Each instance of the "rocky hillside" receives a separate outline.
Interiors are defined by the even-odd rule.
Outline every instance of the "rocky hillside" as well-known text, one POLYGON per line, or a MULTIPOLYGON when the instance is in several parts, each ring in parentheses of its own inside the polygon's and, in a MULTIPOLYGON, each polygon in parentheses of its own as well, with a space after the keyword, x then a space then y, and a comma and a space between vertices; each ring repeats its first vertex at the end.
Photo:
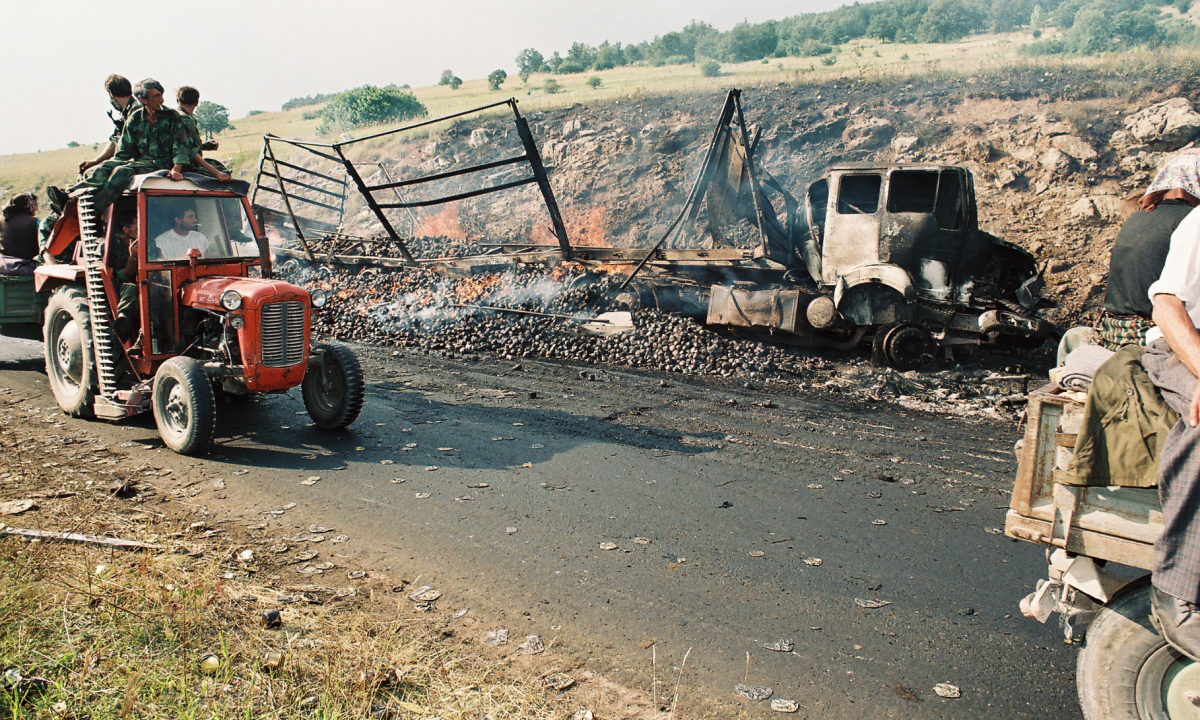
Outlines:
MULTIPOLYGON (((1165 157, 1200 136, 1200 85, 1195 72, 1180 71, 1176 77, 1192 79, 1167 84, 1152 72, 1031 67, 994 76, 936 77, 919 80, 785 84, 744 88, 742 100, 748 124, 761 127, 758 161, 798 197, 827 164, 844 161, 923 161, 962 164, 974 171, 983 229, 1030 249, 1047 266, 1047 318, 1065 325, 1092 321, 1102 304, 1110 247, 1120 226, 1125 199, 1140 195, 1165 157)), ((676 214, 690 186, 724 98, 721 93, 653 97, 574 107, 529 116, 551 173, 551 180, 575 242, 643 247, 655 241, 676 214)), ((458 123, 440 136, 371 147, 367 159, 385 161, 399 175, 500 158, 516 142, 510 118, 499 116, 480 123, 458 123)), ((455 219, 469 236, 481 239, 548 236, 539 198, 533 194, 492 195, 455 219)), ((361 204, 347 215, 349 230, 369 234, 380 232, 373 218, 361 204)), ((437 235, 454 235, 439 226, 437 235)))

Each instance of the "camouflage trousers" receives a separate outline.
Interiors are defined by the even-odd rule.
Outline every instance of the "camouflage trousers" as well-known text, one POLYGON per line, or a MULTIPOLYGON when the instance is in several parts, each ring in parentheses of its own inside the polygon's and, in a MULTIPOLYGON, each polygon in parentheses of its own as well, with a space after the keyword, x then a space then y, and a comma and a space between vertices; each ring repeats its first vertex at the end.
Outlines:
POLYGON ((86 187, 94 188, 93 205, 97 213, 110 206, 125 190, 134 176, 172 168, 171 160, 162 161, 147 159, 123 160, 114 158, 97 165, 85 179, 71 188, 71 192, 86 187))
MULTIPOLYGON (((184 168, 184 172, 188 172, 201 174, 213 177, 207 170, 193 162, 184 168)), ((218 160, 206 158, 206 161, 216 170, 230 174, 228 169, 218 160)))
POLYGON ((134 330, 138 327, 140 320, 140 302, 137 282, 130 282, 122 285, 119 289, 119 298, 115 314, 116 328, 119 335, 126 336, 135 335, 134 330))

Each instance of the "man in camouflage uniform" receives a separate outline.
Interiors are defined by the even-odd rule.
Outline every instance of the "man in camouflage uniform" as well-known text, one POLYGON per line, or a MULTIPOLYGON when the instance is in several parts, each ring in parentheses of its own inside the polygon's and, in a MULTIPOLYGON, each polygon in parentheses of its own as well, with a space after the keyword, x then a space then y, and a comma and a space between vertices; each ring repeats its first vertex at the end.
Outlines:
POLYGON ((94 188, 93 204, 97 211, 107 208, 119 197, 134 176, 161 170, 169 170, 188 163, 190 159, 186 154, 187 143, 178 113, 164 106, 164 87, 155 80, 147 79, 139 83, 133 94, 142 102, 126 121, 113 158, 98 165, 86 179, 73 187, 72 191, 94 188))
POLYGON ((117 214, 118 235, 114 240, 108 251, 109 266, 113 269, 114 284, 118 290, 119 300, 116 312, 115 329, 121 339, 131 339, 139 324, 140 315, 137 276, 137 217, 135 212, 127 210, 117 214))
POLYGON ((186 152, 191 159, 189 165, 171 172, 172 179, 181 179, 181 173, 188 171, 204 172, 222 182, 229 182, 230 176, 223 164, 216 160, 206 160, 202 154, 204 150, 215 150, 219 147, 216 141, 203 141, 194 113, 199 103, 199 91, 190 86, 183 86, 178 89, 176 98, 180 119, 186 139, 186 152))
MULTIPOLYGON (((126 120, 140 104, 134 97, 130 81, 122 75, 112 74, 105 79, 104 87, 109 96, 112 109, 108 111, 108 116, 114 125, 114 130, 101 154, 91 160, 82 161, 77 169, 80 175, 114 157, 126 120)), ((40 249, 44 251, 55 225, 60 218, 62 209, 68 198, 68 194, 56 186, 47 186, 50 213, 39 224, 40 249)), ((125 158, 118 163, 129 159, 125 158)))

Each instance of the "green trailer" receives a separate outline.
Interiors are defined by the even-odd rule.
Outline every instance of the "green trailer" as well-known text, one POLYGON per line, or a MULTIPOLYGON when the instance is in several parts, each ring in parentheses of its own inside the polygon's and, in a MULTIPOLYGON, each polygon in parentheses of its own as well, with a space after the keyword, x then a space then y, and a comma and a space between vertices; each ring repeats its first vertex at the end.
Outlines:
POLYGON ((46 293, 35 292, 34 277, 0 276, 0 335, 42 340, 43 315, 46 304, 46 293))

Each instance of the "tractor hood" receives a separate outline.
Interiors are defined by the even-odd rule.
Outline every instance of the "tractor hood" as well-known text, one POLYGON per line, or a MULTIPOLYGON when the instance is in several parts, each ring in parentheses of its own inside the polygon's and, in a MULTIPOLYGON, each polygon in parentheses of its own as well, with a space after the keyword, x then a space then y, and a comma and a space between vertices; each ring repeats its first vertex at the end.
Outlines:
POLYGON ((184 285, 181 291, 182 302, 187 306, 217 311, 224 311, 220 301, 223 294, 231 290, 236 291, 242 298, 242 310, 254 310, 266 303, 281 301, 301 301, 310 306, 310 297, 308 292, 302 288, 283 281, 254 278, 228 277, 204 277, 184 285))

